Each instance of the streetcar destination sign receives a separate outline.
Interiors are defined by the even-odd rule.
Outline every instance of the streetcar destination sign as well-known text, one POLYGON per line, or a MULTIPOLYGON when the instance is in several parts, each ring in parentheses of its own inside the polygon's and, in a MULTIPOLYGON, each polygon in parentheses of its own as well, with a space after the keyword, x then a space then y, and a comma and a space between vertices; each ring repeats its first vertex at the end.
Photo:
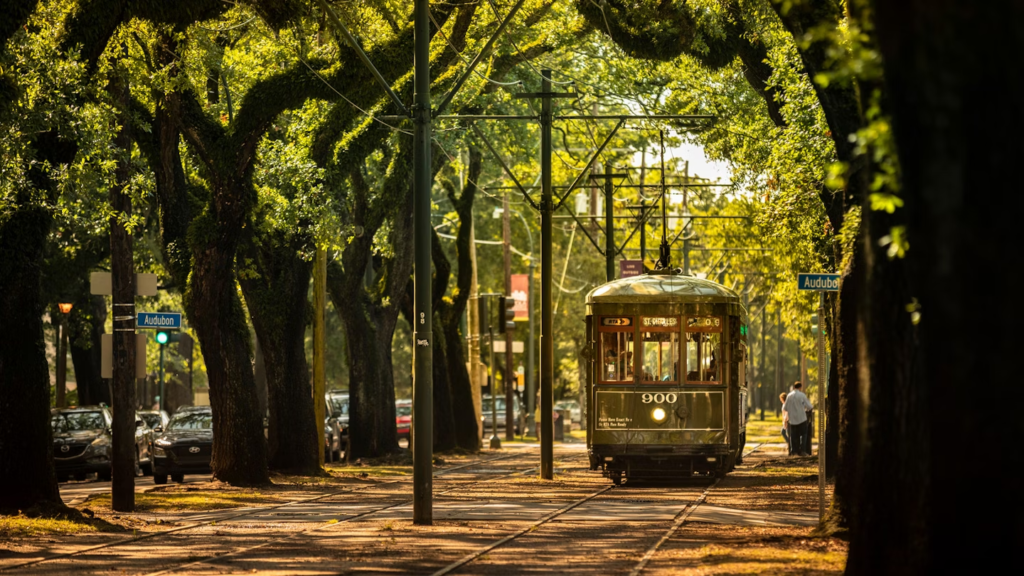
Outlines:
POLYGON ((840 274, 812 273, 800 273, 798 276, 798 290, 823 291, 839 291, 840 287, 840 274))
POLYGON ((164 329, 181 329, 181 313, 153 312, 139 312, 137 316, 137 328, 164 329))

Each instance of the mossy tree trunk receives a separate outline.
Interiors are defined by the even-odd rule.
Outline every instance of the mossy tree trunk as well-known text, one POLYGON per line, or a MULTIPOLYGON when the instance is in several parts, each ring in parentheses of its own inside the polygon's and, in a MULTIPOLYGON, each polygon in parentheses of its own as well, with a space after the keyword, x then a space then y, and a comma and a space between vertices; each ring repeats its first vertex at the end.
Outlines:
POLYGON ((269 465, 271 469, 310 475, 320 471, 318 441, 309 368, 307 364, 304 344, 309 307, 307 298, 313 264, 302 258, 300 251, 311 244, 311 239, 280 232, 247 239, 241 253, 254 268, 255 274, 242 276, 239 280, 264 358, 267 383, 269 418, 269 465))

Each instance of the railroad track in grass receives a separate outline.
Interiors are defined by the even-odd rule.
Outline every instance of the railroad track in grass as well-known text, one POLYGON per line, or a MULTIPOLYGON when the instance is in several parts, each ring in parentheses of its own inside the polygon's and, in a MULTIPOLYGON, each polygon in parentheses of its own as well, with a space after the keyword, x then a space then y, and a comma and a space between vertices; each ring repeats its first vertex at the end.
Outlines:
MULTIPOLYGON (((217 523, 230 521, 282 508, 314 503, 332 497, 395 484, 400 484, 403 480, 393 480, 386 482, 336 490, 317 496, 266 506, 250 507, 236 513, 225 511, 223 515, 164 530, 134 536, 107 543, 87 546, 74 550, 0 567, 0 573, 65 559, 69 559, 102 550, 124 546, 145 540, 209 526, 217 523)), ((512 453, 497 457, 486 459, 438 470, 432 475, 436 477, 444 476, 453 472, 512 458, 522 454, 512 453)), ((378 510, 340 521, 344 522, 389 508, 408 503, 404 502, 397 505, 384 507, 378 510)), ((537 467, 533 466, 525 470, 518 470, 513 473, 521 473, 537 467)), ((167 573, 166 570, 159 573, 167 573)))

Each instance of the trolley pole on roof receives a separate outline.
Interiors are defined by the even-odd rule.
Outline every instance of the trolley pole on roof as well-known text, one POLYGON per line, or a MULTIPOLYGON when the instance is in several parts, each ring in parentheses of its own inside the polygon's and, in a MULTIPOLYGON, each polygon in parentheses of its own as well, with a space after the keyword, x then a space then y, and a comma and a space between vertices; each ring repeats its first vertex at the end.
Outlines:
POLYGON ((414 15, 414 103, 412 113, 414 124, 414 204, 413 208, 414 230, 414 323, 413 425, 414 485, 413 522, 422 525, 432 525, 432 443, 433 439, 432 404, 432 339, 431 246, 432 241, 430 216, 432 180, 431 163, 431 123, 429 43, 430 39, 429 0, 415 0, 414 15))

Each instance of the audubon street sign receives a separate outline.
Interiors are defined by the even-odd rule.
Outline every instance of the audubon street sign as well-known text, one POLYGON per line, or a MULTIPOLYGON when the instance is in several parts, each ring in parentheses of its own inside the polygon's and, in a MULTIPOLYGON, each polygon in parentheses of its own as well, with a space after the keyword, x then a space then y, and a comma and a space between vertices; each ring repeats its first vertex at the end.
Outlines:
POLYGON ((137 316, 137 328, 160 329, 181 329, 181 313, 153 312, 139 312, 137 316))
POLYGON ((821 291, 839 291, 840 287, 840 274, 812 273, 800 273, 798 276, 798 290, 821 291))

